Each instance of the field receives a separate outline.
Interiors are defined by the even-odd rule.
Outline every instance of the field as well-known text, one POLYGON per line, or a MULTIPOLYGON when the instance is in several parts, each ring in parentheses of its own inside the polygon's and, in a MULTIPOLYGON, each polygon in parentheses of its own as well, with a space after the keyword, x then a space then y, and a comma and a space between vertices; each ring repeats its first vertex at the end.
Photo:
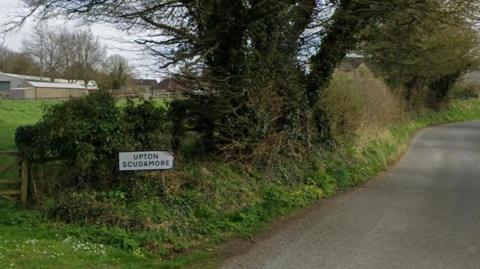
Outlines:
POLYGON ((14 138, 15 130, 18 126, 35 123, 41 118, 45 107, 49 104, 55 103, 55 101, 22 101, 0 100, 0 146, 0 150, 11 150, 15 148, 14 143, 14 138))

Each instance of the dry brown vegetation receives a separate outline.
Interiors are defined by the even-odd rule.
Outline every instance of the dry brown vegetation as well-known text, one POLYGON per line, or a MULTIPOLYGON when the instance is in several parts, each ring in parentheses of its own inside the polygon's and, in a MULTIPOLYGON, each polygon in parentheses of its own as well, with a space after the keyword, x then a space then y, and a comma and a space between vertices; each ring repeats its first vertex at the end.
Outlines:
POLYGON ((373 73, 365 65, 361 65, 358 69, 353 72, 344 72, 337 70, 334 75, 331 85, 325 92, 323 96, 323 100, 328 120, 330 124, 333 138, 339 143, 356 143, 360 141, 360 136, 364 136, 384 130, 393 124, 397 123, 405 119, 406 115, 403 104, 402 99, 398 96, 380 79, 375 77, 373 73))

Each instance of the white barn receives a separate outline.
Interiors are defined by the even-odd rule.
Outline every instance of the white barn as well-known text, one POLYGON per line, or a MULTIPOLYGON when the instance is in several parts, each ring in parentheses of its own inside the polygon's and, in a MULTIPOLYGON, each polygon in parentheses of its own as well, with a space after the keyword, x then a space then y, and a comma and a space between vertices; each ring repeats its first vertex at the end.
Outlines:
POLYGON ((54 83, 47 79, 38 77, 4 73, 0 73, 0 94, 10 99, 26 99, 30 100, 43 99, 68 99, 74 97, 78 97, 86 95, 91 91, 99 90, 95 81, 90 81, 87 86, 83 81, 76 81, 72 82, 64 79, 55 79, 54 83))

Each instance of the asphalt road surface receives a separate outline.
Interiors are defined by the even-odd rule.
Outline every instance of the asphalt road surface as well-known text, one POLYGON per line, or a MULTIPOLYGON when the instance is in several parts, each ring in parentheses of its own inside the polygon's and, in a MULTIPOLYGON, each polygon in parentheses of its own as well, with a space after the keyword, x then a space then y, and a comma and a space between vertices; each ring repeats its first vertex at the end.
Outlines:
POLYGON ((357 269, 418 268, 433 268, 476 269, 480 268, 480 121, 453 124, 426 129, 422 131, 413 139, 411 147, 397 167, 380 179, 376 179, 364 186, 331 200, 322 201, 309 210, 302 218, 290 222, 263 238, 247 250, 226 260, 221 268, 228 269, 244 268, 249 269, 310 269, 353 268, 357 269))

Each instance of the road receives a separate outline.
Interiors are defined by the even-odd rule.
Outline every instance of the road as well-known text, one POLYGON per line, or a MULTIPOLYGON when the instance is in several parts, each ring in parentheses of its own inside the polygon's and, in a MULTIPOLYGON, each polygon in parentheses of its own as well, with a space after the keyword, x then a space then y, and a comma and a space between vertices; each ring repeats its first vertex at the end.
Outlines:
POLYGON ((412 141, 411 147, 397 167, 383 177, 331 200, 323 201, 314 206, 301 218, 291 222, 262 237, 247 250, 226 260, 222 269, 254 268, 271 269, 312 269, 353 268, 357 269, 418 268, 443 268, 476 269, 480 268, 480 122, 466 122, 447 125, 426 129, 418 133, 412 141))

